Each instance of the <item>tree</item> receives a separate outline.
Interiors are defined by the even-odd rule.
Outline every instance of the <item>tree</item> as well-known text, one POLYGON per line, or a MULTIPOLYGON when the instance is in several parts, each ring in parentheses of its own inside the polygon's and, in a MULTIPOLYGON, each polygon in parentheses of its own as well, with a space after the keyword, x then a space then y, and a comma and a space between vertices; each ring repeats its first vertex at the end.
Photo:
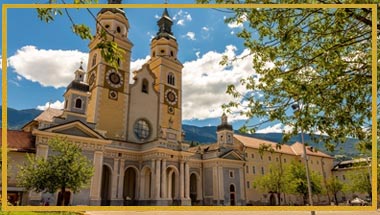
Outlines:
POLYGON ((285 191, 287 186, 289 185, 289 181, 283 178, 284 174, 284 173, 281 166, 279 165, 271 165, 270 168, 270 172, 264 175, 253 182, 254 186, 254 187, 258 187, 261 191, 268 192, 272 192, 277 194, 277 201, 280 206, 281 202, 281 193, 285 191))
MULTIPOLYGON (((249 122, 240 130, 254 132, 257 127, 265 122, 277 120, 283 124, 293 126, 292 132, 284 134, 284 143, 301 130, 312 135, 313 139, 325 142, 326 149, 334 150, 335 143, 343 143, 348 136, 364 140, 371 140, 371 132, 365 132, 371 129, 372 75, 372 63, 371 40, 377 40, 371 36, 372 14, 371 8, 342 8, 338 9, 316 8, 299 9, 287 8, 234 8, 224 12, 231 12, 232 16, 226 19, 226 23, 245 23, 244 28, 236 35, 243 40, 245 47, 250 50, 250 55, 253 59, 252 76, 241 80, 242 87, 230 85, 226 92, 237 98, 223 106, 227 112, 236 111, 250 119, 256 117, 261 119, 260 123, 249 122), (299 103, 303 104, 302 112, 297 117, 290 113, 290 106, 299 103), (315 136, 315 131, 327 136, 315 136), (244 87, 243 91, 236 90, 244 87), (254 96, 258 94, 263 96, 254 96)), ((276 3, 279 1, 225 0, 197 0, 198 3, 276 3)), ((350 3, 355 1, 344 1, 318 0, 317 3, 350 3)), ((380 37, 380 22, 377 20, 377 37, 380 37)), ((293 0, 286 2, 290 4, 300 2, 293 0)), ((224 58, 223 63, 228 63, 230 59, 224 58)), ((370 3, 379 3, 377 0, 370 3)))
POLYGON ((369 194, 367 195, 372 196, 371 178, 367 167, 356 167, 358 168, 354 171, 349 172, 348 177, 349 181, 350 182, 345 185, 344 190, 353 192, 364 193, 369 194))
MULTIPOLYGON (((304 204, 306 204, 307 203, 308 195, 307 178, 305 169, 301 162, 296 161, 292 161, 290 165, 288 165, 285 171, 286 173, 285 177, 287 181, 288 181, 292 182, 288 184, 287 190, 291 193, 296 194, 300 194, 303 196, 304 204)), ((310 179, 312 194, 320 194, 322 191, 321 180, 321 176, 317 173, 311 170, 310 175, 310 179)))
MULTIPOLYGON (((53 193, 59 190, 64 196, 66 192, 66 189, 70 189, 74 193, 87 186, 94 172, 93 167, 89 160, 82 154, 80 147, 64 138, 55 137, 55 138, 49 140, 48 144, 52 152, 50 156, 46 159, 38 157, 28 156, 28 164, 19 167, 20 169, 18 175, 18 185, 28 190, 32 190, 36 192, 48 192, 53 193)), ((64 198, 60 198, 61 202, 58 202, 58 205, 64 205, 64 198)))
MULTIPOLYGON (((254 182, 254 186, 258 186, 262 191, 267 192, 273 192, 277 193, 277 200, 278 204, 281 204, 281 193, 285 191, 287 186, 288 181, 284 180, 283 175, 284 177, 284 170, 282 164, 281 153, 280 156, 280 161, 278 165, 271 164, 270 169, 270 173, 263 176, 259 178, 254 182)), ((275 150, 270 144, 267 144, 263 143, 259 145, 259 149, 258 150, 260 155, 263 156, 264 152, 268 152, 272 154, 275 150)), ((280 148, 281 146, 276 144, 276 148, 280 148)))
POLYGON ((337 196, 338 192, 342 191, 343 189, 343 183, 338 180, 334 177, 333 176, 329 178, 326 183, 326 191, 334 196, 335 205, 338 205, 338 201, 337 196))

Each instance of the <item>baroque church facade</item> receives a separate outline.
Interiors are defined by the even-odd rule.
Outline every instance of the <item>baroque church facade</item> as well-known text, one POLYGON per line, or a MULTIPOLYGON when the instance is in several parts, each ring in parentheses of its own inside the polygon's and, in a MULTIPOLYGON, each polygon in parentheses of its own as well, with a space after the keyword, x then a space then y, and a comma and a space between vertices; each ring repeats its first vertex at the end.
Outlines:
MULTIPOLYGON (((89 187, 76 194, 65 193, 65 203, 71 205, 188 205, 201 204, 211 205, 226 204, 224 199, 230 199, 227 204, 238 205, 245 205, 243 181, 243 162, 241 154, 231 149, 233 136, 232 127, 228 125, 226 116, 223 117, 223 123, 219 129, 221 148, 215 152, 203 155, 189 151, 189 144, 184 143, 184 135, 182 131, 182 86, 181 75, 183 66, 177 58, 178 45, 171 29, 173 23, 166 8, 157 23, 158 32, 151 42, 150 59, 140 70, 130 73, 130 63, 132 43, 128 38, 129 23, 124 11, 117 8, 100 10, 97 16, 97 33, 103 28, 113 33, 113 39, 124 52, 124 59, 118 61, 119 68, 115 69, 102 59, 100 50, 95 47, 102 40, 97 34, 89 45, 89 58, 86 72, 81 67, 75 73, 75 78, 68 86, 64 95, 65 101, 64 110, 48 109, 22 129, 26 132, 31 132, 35 139, 36 155, 45 157, 49 156, 48 140, 56 136, 63 136, 82 147, 83 153, 93 162, 95 171, 89 187), (129 84, 130 74, 133 74, 134 84, 129 84), (234 177, 225 177, 232 173, 234 177)), ((61 198, 61 194, 53 194, 29 193, 29 204, 39 204, 42 199, 54 199, 61 198)))
MULTIPOLYGON (((100 9, 97 18, 97 33, 103 28, 112 33, 112 38, 124 52, 124 58, 118 61, 119 68, 115 69, 102 59, 100 51, 96 47, 102 38, 97 34, 89 45, 89 57, 86 72, 80 67, 75 73, 75 79, 68 85, 64 95, 65 101, 64 110, 49 108, 23 127, 22 131, 8 131, 8 146, 10 150, 10 157, 15 156, 20 163, 25 153, 34 153, 38 156, 47 158, 50 152, 47 144, 49 139, 59 136, 65 137, 70 141, 81 146, 83 154, 94 164, 94 174, 88 187, 75 194, 68 191, 63 195, 59 193, 52 194, 28 192, 18 187, 14 181, 17 170, 11 168, 8 183, 8 195, 17 200, 19 205, 40 205, 42 201, 48 200, 51 205, 55 205, 59 198, 64 198, 65 205, 246 205, 264 205, 289 204, 304 201, 300 197, 288 195, 276 200, 274 192, 264 193, 253 187, 252 183, 258 177, 268 172, 272 163, 288 163, 292 160, 302 161, 302 146, 298 143, 277 148, 275 143, 247 137, 235 134, 225 114, 221 117, 221 123, 217 128, 217 143, 193 147, 184 141, 184 134, 182 130, 182 63, 177 59, 179 47, 171 28, 173 24, 166 8, 157 23, 159 31, 151 41, 150 58, 139 70, 130 72, 130 64, 132 43, 128 38, 129 22, 124 11, 118 8, 100 9), (272 152, 259 153, 260 144, 264 143, 272 147, 272 152), (134 84, 128 83, 133 74, 134 84)), ((325 180, 330 177, 334 158, 308 147, 307 153, 314 162, 312 168, 320 172, 325 180)), ((315 201, 330 203, 323 197, 316 197, 315 201)), ((120 3, 120 1, 110 1, 110 3, 120 3)))

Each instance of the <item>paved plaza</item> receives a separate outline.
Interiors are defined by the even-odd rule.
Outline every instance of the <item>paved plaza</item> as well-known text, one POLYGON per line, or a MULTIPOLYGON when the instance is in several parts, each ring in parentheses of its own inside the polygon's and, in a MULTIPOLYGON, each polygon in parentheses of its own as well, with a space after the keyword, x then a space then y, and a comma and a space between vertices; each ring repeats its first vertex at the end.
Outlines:
MULTIPOLYGON (((141 211, 89 211, 84 214, 87 215, 238 215, 236 214, 243 215, 253 215, 251 214, 258 215, 311 215, 310 211, 141 211)), ((380 210, 376 211, 316 211, 316 215, 380 215, 380 210)))

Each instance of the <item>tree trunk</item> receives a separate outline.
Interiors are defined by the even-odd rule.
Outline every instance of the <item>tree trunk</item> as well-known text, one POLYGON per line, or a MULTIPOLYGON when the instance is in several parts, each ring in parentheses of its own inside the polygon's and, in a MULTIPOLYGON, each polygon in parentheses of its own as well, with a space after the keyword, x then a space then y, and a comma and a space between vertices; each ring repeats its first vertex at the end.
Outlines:
POLYGON ((61 189, 61 198, 59 204, 59 206, 64 206, 65 196, 66 190, 65 192, 65 188, 64 185, 61 189))
POLYGON ((303 195, 304 205, 307 205, 307 193, 303 195))
POLYGON ((334 193, 335 205, 338 205, 337 193, 334 193))
POLYGON ((278 205, 281 205, 281 193, 279 192, 277 192, 277 195, 278 205))

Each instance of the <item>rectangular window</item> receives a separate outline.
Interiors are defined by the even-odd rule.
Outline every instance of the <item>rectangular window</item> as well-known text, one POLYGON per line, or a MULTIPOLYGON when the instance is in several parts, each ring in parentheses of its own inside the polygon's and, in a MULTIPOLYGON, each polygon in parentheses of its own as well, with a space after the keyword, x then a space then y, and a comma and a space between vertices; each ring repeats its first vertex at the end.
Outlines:
POLYGON ((252 158, 254 158, 254 154, 252 152, 251 157, 252 158))
POLYGON ((261 168, 262 175, 264 175, 264 167, 261 168))
POLYGON ((284 163, 286 163, 286 158, 284 158, 284 163))
POLYGON ((229 173, 230 178, 234 178, 234 171, 232 170, 230 170, 229 173))
POLYGON ((276 162, 280 161, 279 160, 278 156, 277 158, 276 156, 276 162))
POLYGON ((247 175, 249 172, 249 168, 250 167, 246 166, 246 171, 247 175))
POLYGON ((262 155, 260 156, 261 160, 263 160, 263 156, 262 155))
POLYGON ((247 186, 248 190, 250 187, 250 183, 251 182, 247 181, 247 186))
POLYGON ((271 156, 268 157, 269 161, 271 161, 271 156))
POLYGON ((255 166, 253 166, 252 171, 253 169, 253 174, 255 174, 255 166))

